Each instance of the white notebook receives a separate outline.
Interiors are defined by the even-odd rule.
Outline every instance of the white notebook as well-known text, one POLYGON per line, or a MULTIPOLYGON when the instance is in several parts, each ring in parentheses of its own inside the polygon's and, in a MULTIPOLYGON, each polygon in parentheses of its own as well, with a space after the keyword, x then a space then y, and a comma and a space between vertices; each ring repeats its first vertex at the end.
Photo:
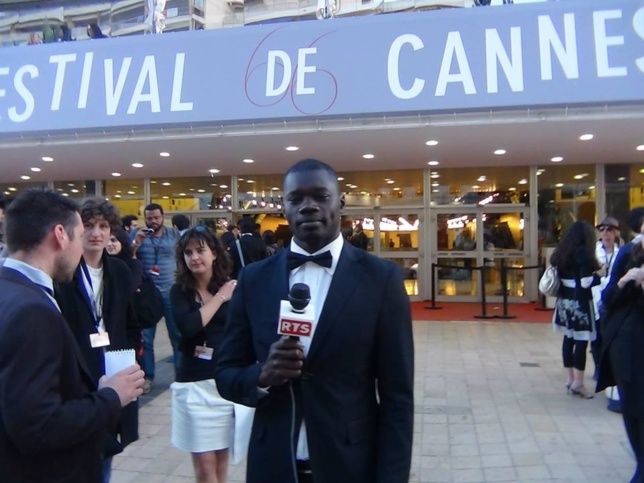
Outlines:
POLYGON ((116 373, 135 364, 136 363, 135 352, 132 348, 127 350, 109 351, 105 351, 105 375, 109 378, 113 376, 116 373))

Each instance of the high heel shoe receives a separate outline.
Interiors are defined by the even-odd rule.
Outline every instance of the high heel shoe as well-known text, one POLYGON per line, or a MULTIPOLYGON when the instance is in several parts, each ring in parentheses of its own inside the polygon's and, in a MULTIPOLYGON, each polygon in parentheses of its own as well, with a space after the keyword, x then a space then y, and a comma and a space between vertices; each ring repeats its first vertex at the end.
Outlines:
POLYGON ((570 394, 570 390, 572 385, 572 382, 566 382, 565 385, 566 389, 568 394, 570 394))
POLYGON ((583 386, 573 387, 572 384, 569 388, 569 389, 572 394, 572 395, 580 397, 584 399, 592 399, 594 396, 594 394, 590 394, 586 392, 584 387, 583 386))

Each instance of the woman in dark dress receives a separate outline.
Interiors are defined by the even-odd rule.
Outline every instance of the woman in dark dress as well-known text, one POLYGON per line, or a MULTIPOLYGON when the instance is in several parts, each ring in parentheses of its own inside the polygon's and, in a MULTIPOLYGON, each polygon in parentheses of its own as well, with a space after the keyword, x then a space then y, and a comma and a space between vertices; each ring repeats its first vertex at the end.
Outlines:
POLYGON ((577 221, 568 230, 552 254, 550 262, 557 270, 561 283, 556 302, 553 320, 554 327, 564 334, 562 348, 563 364, 567 374, 566 387, 570 393, 588 399, 593 397, 593 392, 587 392, 584 386, 584 375, 588 345, 596 336, 596 319, 591 288, 600 283, 601 270, 595 256, 595 230, 588 222, 577 221))
POLYGON ((215 365, 226 319, 227 307, 237 282, 229 278, 230 268, 229 259, 218 241, 204 225, 186 231, 179 240, 176 249, 177 271, 177 283, 171 288, 170 297, 176 325, 181 334, 180 349, 182 356, 172 388, 172 442, 177 448, 191 452, 197 481, 225 483, 227 479, 229 453, 234 425, 232 403, 223 399, 219 394, 214 379, 215 365))

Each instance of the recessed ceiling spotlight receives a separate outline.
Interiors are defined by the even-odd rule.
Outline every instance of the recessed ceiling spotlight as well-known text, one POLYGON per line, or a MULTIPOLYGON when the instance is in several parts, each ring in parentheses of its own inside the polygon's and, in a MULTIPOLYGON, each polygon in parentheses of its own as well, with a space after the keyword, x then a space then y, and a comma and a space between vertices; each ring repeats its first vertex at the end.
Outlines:
POLYGON ((337 179, 338 181, 342 181, 346 179, 343 177, 338 177, 337 179))
POLYGON ((506 154, 507 151, 504 149, 498 149, 494 151, 495 156, 496 155, 502 155, 506 154))
POLYGON ((516 191, 516 187, 511 187, 507 189, 510 191, 516 191))
POLYGON ((62 196, 67 197, 70 195, 67 193, 62 193, 62 196))
POLYGON ((593 134, 584 134, 579 137, 580 140, 585 141, 591 140, 595 137, 594 136, 593 134))
POLYGON ((20 178, 24 180, 28 180, 31 179, 30 176, 26 175, 22 175, 20 178))
POLYGON ((72 187, 76 186, 75 185, 74 183, 68 183, 67 186, 72 187))
POLYGON ((368 154, 364 154, 363 157, 365 159, 374 159, 375 157, 375 155, 367 153, 368 154))
POLYGON ((135 191, 128 191, 127 194, 130 195, 134 195, 136 194, 135 191))
POLYGON ((161 152, 160 151, 159 156, 164 157, 169 157, 170 155, 170 153, 168 152, 161 152))
POLYGON ((131 166, 135 168, 142 168, 145 166, 141 163, 137 163, 139 162, 135 163, 131 163, 133 164, 131 166))
POLYGON ((441 191, 438 189, 433 189, 432 192, 434 193, 438 193, 441 191))
POLYGON ((439 142, 435 140, 430 140, 426 142, 427 147, 428 146, 434 146, 439 144, 439 142))
POLYGON ((215 168, 211 168, 213 169, 209 169, 209 172, 212 174, 216 174, 220 172, 220 170, 215 168))
POLYGON ((35 167, 31 167, 33 168, 30 168, 32 172, 41 172, 41 168, 35 167))
POLYGON ((171 183, 169 182, 163 182, 162 185, 165 186, 171 186, 171 183))
POLYGON ((528 180, 526 179, 520 179, 522 180, 518 181, 518 184, 524 185, 528 183, 528 180))
POLYGON ((472 185, 471 188, 474 189, 480 189, 480 186, 478 185, 472 185))
POLYGON ((388 184, 395 184, 395 180, 391 180, 391 179, 385 182, 388 184))
POLYGON ((435 179, 440 177, 441 176, 437 173, 435 172, 430 174, 430 178, 435 179))
POLYGON ((248 184, 249 183, 253 183, 256 181, 252 180, 248 179, 250 180, 246 180, 248 184))
POLYGON ((486 176, 482 175, 477 178, 477 181, 482 182, 486 181, 486 176))
POLYGON ((54 158, 49 156, 44 156, 40 159, 45 162, 53 162, 54 160, 54 158))
POLYGON ((194 192, 196 190, 194 188, 190 188, 189 190, 190 192, 194 192))
POLYGON ((197 192, 200 193, 205 193, 205 189, 198 189, 197 192))
POLYGON ((165 195, 161 197, 164 199, 169 199, 169 196, 165 195))
MULTIPOLYGON (((116 194, 115 196, 114 194, 114 198, 121 198, 121 195, 120 194, 116 194)), ((72 192, 74 192, 73 189, 72 192)))
MULTIPOLYGON (((79 190, 77 189, 71 189, 70 191, 73 193, 79 193, 79 190)), ((120 197, 120 195, 115 195, 118 197, 120 197)))
POLYGON ((221 187, 220 188, 224 189, 228 188, 228 186, 224 184, 223 184, 219 186, 221 187))
POLYGON ((588 176, 588 173, 582 173, 580 174, 574 175, 573 178, 577 180, 580 180, 588 176))
POLYGON ((155 180, 151 180, 150 183, 153 184, 157 184, 157 181, 155 180))
POLYGON ((8 191, 13 192, 17 191, 17 188, 15 187, 10 187, 9 186, 8 191))
POLYGON ((551 158, 551 162, 555 162, 555 163, 563 161, 564 158, 561 156, 556 156, 551 158))
POLYGON ((242 163, 250 164, 254 163, 254 160, 249 158, 248 158, 241 160, 244 162, 242 163))
POLYGON ((300 148, 296 146, 289 146, 285 148, 288 151, 295 152, 293 151, 298 151, 300 148))
POLYGON ((276 190, 276 191, 280 189, 277 187, 272 187, 271 190, 276 190))
POLYGON ((394 190, 392 191, 399 191, 402 189, 398 187, 396 187, 392 189, 394 190))
POLYGON ((644 168, 641 168, 639 171, 639 173, 644 174, 644 168))
POLYGON ((110 174, 114 177, 120 177, 121 175, 121 173, 115 172, 114 172, 110 174))
POLYGON ((596 187, 594 185, 592 185, 588 187, 590 188, 588 189, 594 190, 596 187))
POLYGON ((636 148, 637 151, 644 151, 644 144, 640 145, 639 144, 636 148))
POLYGON ((617 178, 617 181, 621 182, 626 180, 626 177, 622 177, 624 176, 617 178))
POLYGON ((428 165, 432 166, 436 166, 440 164, 439 161, 433 160, 432 160, 428 162, 428 165))
POLYGON ((436 187, 440 186, 440 183, 436 182, 435 182, 431 184, 432 187, 436 187))
POLYGON ((179 193, 179 196, 186 196, 186 193, 182 192, 183 193, 179 193))
POLYGON ((564 186, 564 183, 559 183, 555 184, 555 187, 560 188, 564 186))

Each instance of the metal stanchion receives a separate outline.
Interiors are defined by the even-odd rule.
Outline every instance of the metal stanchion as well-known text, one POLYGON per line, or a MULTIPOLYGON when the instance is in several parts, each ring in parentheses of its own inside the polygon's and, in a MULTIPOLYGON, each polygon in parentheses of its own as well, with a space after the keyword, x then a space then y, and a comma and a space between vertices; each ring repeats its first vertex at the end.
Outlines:
POLYGON ((431 293, 432 291, 431 300, 431 305, 424 308, 426 309, 435 310, 444 308, 436 305, 436 269, 440 267, 436 263, 431 263, 431 293))
POLYGON ((479 270, 481 275, 481 284, 480 282, 481 297, 482 313, 479 315, 474 315, 474 318, 481 319, 492 319, 496 317, 493 315, 487 315, 486 308, 486 300, 485 283, 485 279, 487 268, 484 264, 483 266, 474 268, 471 270, 479 270))
POLYGON ((508 314, 508 279, 507 281, 508 268, 505 264, 505 260, 501 258, 501 285, 503 301, 503 315, 497 315, 494 317, 501 319, 513 319, 517 317, 508 314))

